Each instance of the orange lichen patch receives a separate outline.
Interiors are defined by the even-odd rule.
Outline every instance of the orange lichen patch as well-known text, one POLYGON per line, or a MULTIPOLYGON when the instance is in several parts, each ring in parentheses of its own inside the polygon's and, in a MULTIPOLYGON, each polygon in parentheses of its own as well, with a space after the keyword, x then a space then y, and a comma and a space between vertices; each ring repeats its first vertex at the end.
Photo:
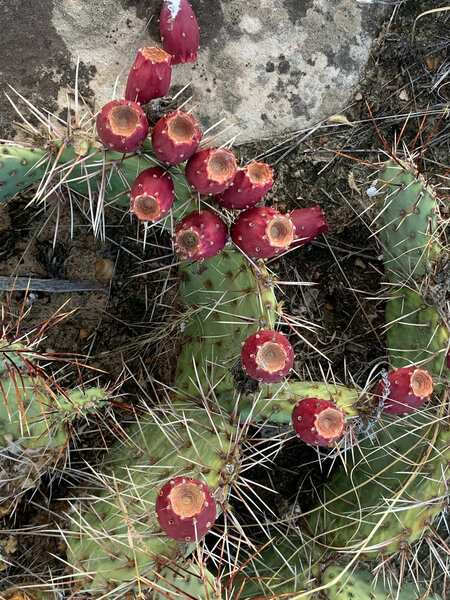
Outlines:
POLYGON ((114 134, 126 137, 131 136, 138 128, 140 124, 141 115, 134 107, 126 105, 121 105, 113 107, 109 115, 109 124, 114 134))
POLYGON ((196 133, 195 125, 187 114, 177 114, 168 120, 168 133, 170 138, 176 143, 189 143, 194 137, 196 133))
POLYGON ((269 222, 266 230, 267 236, 272 246, 279 247, 287 247, 292 243, 294 235, 294 226, 289 218, 282 216, 277 216, 269 222))
POLYGON ((431 375, 427 370, 418 368, 412 373, 410 380, 411 389, 416 397, 424 398, 430 396, 434 389, 434 384, 431 375))
POLYGON ((257 364, 265 371, 271 373, 282 371, 286 365, 287 355, 286 351, 281 344, 269 341, 261 345, 258 351, 255 359, 257 364))
POLYGON ((144 46, 146 47, 141 48, 141 52, 145 59, 150 60, 153 62, 170 62, 172 56, 159 47, 150 47, 144 46))
POLYGON ((207 166, 208 177, 212 180, 218 183, 226 182, 231 179, 237 168, 236 159, 232 153, 224 149, 218 149, 210 155, 207 166))
POLYGON ((325 438, 331 439, 340 436, 344 429, 346 420, 344 415, 340 410, 333 408, 327 408, 319 414, 315 421, 315 427, 318 434, 325 438))
POLYGON ((191 253, 195 251, 199 248, 200 238, 199 234, 192 230, 180 231, 176 236, 176 243, 180 250, 187 254, 191 253))
POLYGON ((251 183, 255 185, 260 185, 268 182, 272 179, 273 171, 270 166, 265 163, 259 163, 255 162, 248 165, 246 169, 249 178, 251 183))
POLYGON ((151 221, 155 220, 159 218, 161 214, 161 209, 159 201, 154 197, 150 196, 146 194, 144 194, 135 198, 133 204, 133 211, 139 220, 146 221, 151 221))
POLYGON ((181 517, 186 518, 192 517, 198 514, 202 510, 205 500, 205 495, 202 489, 193 483, 187 482, 176 485, 171 492, 169 498, 171 506, 175 514, 181 517))

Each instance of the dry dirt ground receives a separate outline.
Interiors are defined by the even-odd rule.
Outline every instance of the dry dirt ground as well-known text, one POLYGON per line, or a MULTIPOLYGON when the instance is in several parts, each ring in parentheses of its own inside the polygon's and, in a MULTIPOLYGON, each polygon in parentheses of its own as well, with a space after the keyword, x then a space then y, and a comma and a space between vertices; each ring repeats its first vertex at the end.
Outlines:
MULTIPOLYGON (((300 132, 289 139, 236 148, 243 161, 260 156, 275 167, 275 183, 266 200, 284 209, 320 204, 331 226, 326 235, 269 265, 280 281, 312 282, 312 286, 280 286, 285 312, 318 326, 312 331, 306 327, 300 331, 309 345, 295 337, 296 371, 301 376, 319 377, 331 365, 336 378, 344 383, 351 377, 362 386, 373 366, 385 364, 384 336, 383 266, 376 240, 368 227, 376 209, 370 209, 366 191, 377 174, 373 165, 384 158, 409 117, 402 139, 411 148, 414 138, 422 169, 440 189, 443 213, 450 212, 444 175, 449 172, 449 118, 441 118, 449 99, 448 71, 450 67, 450 13, 429 14, 418 22, 414 39, 411 35, 415 17, 430 7, 430 2, 400 2, 374 45, 366 73, 342 114, 319 129, 300 132)), ((104 291, 65 294, 37 293, 27 298, 28 311, 22 322, 24 328, 49 317, 61 306, 70 313, 64 321, 49 331, 42 348, 57 353, 74 353, 87 356, 88 365, 100 371, 81 370, 87 379, 97 373, 102 383, 112 382, 124 375, 134 374, 122 388, 133 394, 137 383, 145 385, 150 370, 158 380, 171 383, 177 341, 158 343, 158 328, 164 328, 181 307, 176 297, 176 268, 168 269, 172 262, 170 237, 150 234, 144 249, 142 232, 125 211, 110 207, 105 212, 105 240, 94 239, 83 201, 61 197, 50 198, 45 207, 27 206, 29 195, 13 200, 3 211, 0 236, 0 275, 96 281, 104 285, 104 291)), ((56 566, 48 553, 62 554, 62 547, 52 536, 13 535, 0 590, 56 566)), ((8 531, 60 519, 61 504, 56 499, 67 494, 71 484, 67 479, 54 481, 50 494, 49 479, 23 509, 2 525, 8 531)), ((298 495, 298 480, 290 469, 305 451, 288 448, 279 458, 277 486, 285 503, 298 495)), ((9 308, 12 315, 20 313, 25 293, 13 292, 9 308)), ((77 384, 78 373, 66 369, 66 384, 77 384)), ((309 484, 304 487, 304 504, 308 501, 309 484)), ((254 477, 264 479, 264 473, 255 471, 254 477)))

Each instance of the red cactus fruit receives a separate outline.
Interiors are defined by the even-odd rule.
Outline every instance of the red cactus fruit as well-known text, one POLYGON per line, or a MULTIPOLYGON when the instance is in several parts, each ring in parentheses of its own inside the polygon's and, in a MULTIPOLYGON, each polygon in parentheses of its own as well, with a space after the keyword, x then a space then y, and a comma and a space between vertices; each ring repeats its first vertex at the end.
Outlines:
POLYGON ((202 136, 199 126, 190 114, 177 110, 172 113, 161 118, 156 124, 152 133, 152 141, 153 151, 160 160, 170 165, 176 165, 190 158, 196 151, 202 136))
POLYGON ((231 186, 214 199, 221 207, 236 210, 243 210, 251 207, 257 204, 269 190, 273 183, 273 170, 268 164, 259 162, 251 162, 243 168, 238 170, 234 178, 231 186))
POLYGON ((186 216, 177 224, 174 234, 174 245, 177 252, 181 258, 200 261, 210 258, 218 254, 225 246, 227 239, 227 227, 220 217, 214 213, 209 211, 194 211, 186 216))
POLYGON ((124 153, 136 151, 148 135, 148 124, 146 116, 140 105, 134 102, 122 99, 124 100, 114 100, 106 104, 97 116, 97 132, 103 144, 109 149, 124 153))
POLYGON ((389 385, 389 390, 385 392, 387 383, 383 379, 378 385, 375 394, 380 398, 386 396, 385 402, 383 408, 383 412, 389 414, 401 414, 413 412, 417 408, 421 406, 431 395, 434 389, 434 384, 431 375, 427 370, 414 366, 408 366, 389 371, 387 378, 389 385))
POLYGON ((328 446, 341 437, 345 431, 346 425, 346 419, 343 411, 330 401, 318 398, 304 398, 297 403, 293 410, 292 415, 293 428, 300 439, 308 444, 318 446, 328 446))
POLYGON ((172 55, 172 64, 176 64, 196 61, 199 44, 199 29, 197 20, 194 12, 188 0, 164 0, 160 16, 160 32, 164 49, 172 55))
POLYGON ((448 351, 446 355, 446 365, 449 370, 450 368, 450 351, 448 351))
POLYGON ((293 366, 294 358, 294 352, 290 343, 284 335, 273 330, 262 330, 249 336, 242 346, 241 358, 243 367, 249 376, 265 383, 274 383, 279 381, 287 375, 293 366))
POLYGON ((280 252, 288 249, 294 239, 295 229, 289 214, 284 215, 270 207, 253 207, 241 213, 232 228, 231 234, 232 240, 245 254, 251 258, 271 258, 280 252))
POLYGON ((232 182, 237 169, 237 165, 236 158, 232 151, 225 149, 208 148, 195 153, 187 162, 185 173, 188 183, 199 192, 205 194, 217 194, 223 192, 232 182))
POLYGON ((319 205, 307 208, 295 209, 290 212, 290 216, 295 228, 295 236, 291 247, 296 247, 307 243, 311 241, 321 234, 327 231, 329 226, 319 205))
POLYGON ((170 86, 172 69, 171 64, 172 56, 160 48, 144 46, 140 48, 129 74, 126 87, 125 98, 134 102, 145 104, 153 99, 165 96, 168 92, 170 86))
POLYGON ((185 542, 193 542, 199 540, 210 530, 216 519, 216 503, 207 486, 195 479, 181 476, 177 476, 168 481, 159 491, 156 499, 155 506, 158 522, 165 533, 173 539, 185 542))
POLYGON ((173 182, 168 173, 159 167, 150 167, 141 172, 133 183, 130 194, 131 206, 131 211, 136 215, 139 220, 149 222, 155 222, 163 217, 171 208, 173 204, 175 195, 173 182))

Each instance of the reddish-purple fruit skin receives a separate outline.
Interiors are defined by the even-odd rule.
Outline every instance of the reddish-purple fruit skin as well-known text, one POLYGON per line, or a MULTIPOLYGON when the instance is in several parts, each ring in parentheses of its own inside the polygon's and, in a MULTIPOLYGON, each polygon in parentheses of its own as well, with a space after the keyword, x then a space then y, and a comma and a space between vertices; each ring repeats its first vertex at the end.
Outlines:
POLYGON ((101 110, 97 117, 96 125, 98 135, 104 145, 109 149, 123 153, 133 152, 138 149, 146 138, 149 130, 148 123, 146 116, 139 104, 125 99, 114 100, 106 104, 101 110), (112 110, 119 106, 130 106, 136 110, 139 116, 138 123, 133 133, 125 137, 116 133, 111 130, 110 117, 112 110))
POLYGON ((327 231, 329 226, 319 205, 311 207, 298 209, 295 209, 290 212, 290 216, 295 226, 295 238, 290 247, 296 247, 307 243, 311 241, 321 234, 327 231))
POLYGON ((174 232, 174 242, 175 248, 180 257, 191 260, 205 260, 211 258, 219 253, 225 246, 227 239, 227 226, 219 216, 210 211, 194 211, 182 219, 177 225, 174 232), (192 231, 196 233, 200 236, 199 248, 193 252, 185 252, 177 243, 177 235, 183 231, 192 231))
POLYGON ((188 0, 164 0, 160 16, 160 32, 163 43, 164 50, 173 56, 172 64, 176 64, 196 61, 199 44, 199 29, 197 20, 194 12, 188 0))
POLYGON ((170 537, 178 541, 189 542, 196 541, 202 538, 210 529, 214 523, 216 518, 216 503, 207 486, 195 479, 179 476, 173 478, 169 481, 160 489, 155 502, 155 508, 158 521, 162 529, 170 537), (201 489, 205 495, 205 502, 200 512, 193 516, 186 518, 182 518, 174 512, 170 504, 170 495, 174 487, 185 482, 187 482, 195 485, 201 489))
POLYGON ((167 52, 163 57, 163 51, 157 48, 144 47, 139 50, 128 77, 125 95, 125 99, 142 104, 147 104, 150 100, 163 97, 167 94, 170 87, 172 70, 171 63, 172 57, 167 52), (151 56, 151 50, 156 50, 160 55, 155 61, 151 56))
POLYGON ((130 193, 131 208, 131 212, 135 212, 135 205, 138 198, 144 194, 158 201, 160 213, 155 219, 145 219, 141 218, 137 215, 140 220, 155 222, 162 218, 171 208, 173 204, 175 195, 174 186, 172 179, 166 171, 159 167, 151 167, 141 172, 133 183, 130 193))
MULTIPOLYGON (((411 376, 418 367, 416 366, 408 366, 389 371, 387 378, 389 385, 389 391, 383 407, 383 412, 387 414, 401 414, 410 413, 421 406, 430 397, 430 393, 424 396, 417 396, 413 393, 411 385, 411 376)), ((381 399, 385 390, 386 384, 383 380, 378 383, 375 395, 381 399)))
POLYGON ((327 446, 331 443, 339 439, 344 433, 345 427, 343 427, 339 434, 331 437, 325 437, 317 432, 315 425, 317 417, 326 409, 330 409, 338 411, 343 415, 344 413, 333 403, 323 399, 317 398, 304 398, 297 403, 292 412, 292 419, 293 427, 296 433, 301 440, 310 445, 321 446, 327 446))
POLYGON ((270 179, 262 183, 252 183, 251 179, 249 175, 249 169, 256 163, 250 163, 237 171, 231 186, 214 199, 218 205, 224 208, 235 210, 242 210, 247 209, 255 205, 262 199, 272 186, 273 182, 273 170, 267 165, 263 163, 265 167, 271 174, 270 179))
POLYGON ((294 351, 291 344, 283 334, 273 330, 261 330, 249 336, 242 346, 241 357, 242 366, 249 376, 265 383, 275 383, 281 380, 288 374, 292 367, 294 362, 294 351), (268 372, 261 368, 257 363, 256 358, 258 351, 266 342, 274 342, 281 345, 284 349, 286 353, 286 361, 284 367, 276 372, 268 372))
POLYGON ((201 140, 202 134, 198 125, 191 115, 177 110, 172 113, 161 118, 156 124, 152 133, 152 143, 153 151, 160 160, 170 165, 176 165, 190 158, 196 151, 201 140), (189 118, 196 132, 189 142, 178 142, 170 137, 168 127, 171 120, 179 114, 183 114, 187 118, 189 118))
POLYGON ((223 181, 213 180, 208 172, 208 163, 219 150, 214 148, 207 148, 196 153, 188 160, 185 171, 185 175, 188 182, 194 189, 203 194, 218 194, 224 191, 232 182, 236 172, 237 166, 235 155, 229 150, 220 149, 220 153, 226 153, 234 167, 232 174, 223 181))
POLYGON ((241 213, 238 217, 231 230, 231 236, 233 243, 243 251, 249 258, 271 258, 275 256, 279 253, 288 249, 289 245, 282 247, 273 246, 267 235, 267 228, 271 220, 275 217, 280 216, 289 218, 289 214, 283 215, 271 207, 253 207, 241 213))

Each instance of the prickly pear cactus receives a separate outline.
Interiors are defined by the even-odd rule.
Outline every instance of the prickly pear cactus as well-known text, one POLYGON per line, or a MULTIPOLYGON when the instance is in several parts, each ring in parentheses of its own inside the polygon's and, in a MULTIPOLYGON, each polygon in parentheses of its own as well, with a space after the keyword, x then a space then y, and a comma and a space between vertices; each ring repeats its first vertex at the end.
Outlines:
POLYGON ((229 485, 239 470, 239 449, 235 437, 236 433, 225 417, 192 402, 180 400, 140 416, 124 439, 110 448, 98 479, 103 486, 88 504, 72 509, 72 536, 68 537, 68 559, 73 568, 75 581, 86 591, 101 595, 112 589, 119 595, 145 586, 148 580, 150 589, 158 579, 154 574, 170 561, 191 553, 196 544, 178 542, 162 532, 155 515, 155 501, 158 490, 171 478, 182 475, 203 481, 214 494, 218 507, 226 500, 229 485))
POLYGON ((7 144, 9 145, 0 145, 0 205, 7 199, 24 190, 35 182, 42 179, 45 176, 46 156, 45 152, 38 148, 7 144))
POLYGON ((169 565, 161 570, 158 574, 158 578, 153 583, 154 588, 151 597, 152 600, 163 600, 172 597, 177 597, 190 598, 197 600, 206 600, 221 597, 220 581, 216 579, 212 573, 202 564, 200 568, 197 564, 183 564, 181 561, 177 564, 169 565))

